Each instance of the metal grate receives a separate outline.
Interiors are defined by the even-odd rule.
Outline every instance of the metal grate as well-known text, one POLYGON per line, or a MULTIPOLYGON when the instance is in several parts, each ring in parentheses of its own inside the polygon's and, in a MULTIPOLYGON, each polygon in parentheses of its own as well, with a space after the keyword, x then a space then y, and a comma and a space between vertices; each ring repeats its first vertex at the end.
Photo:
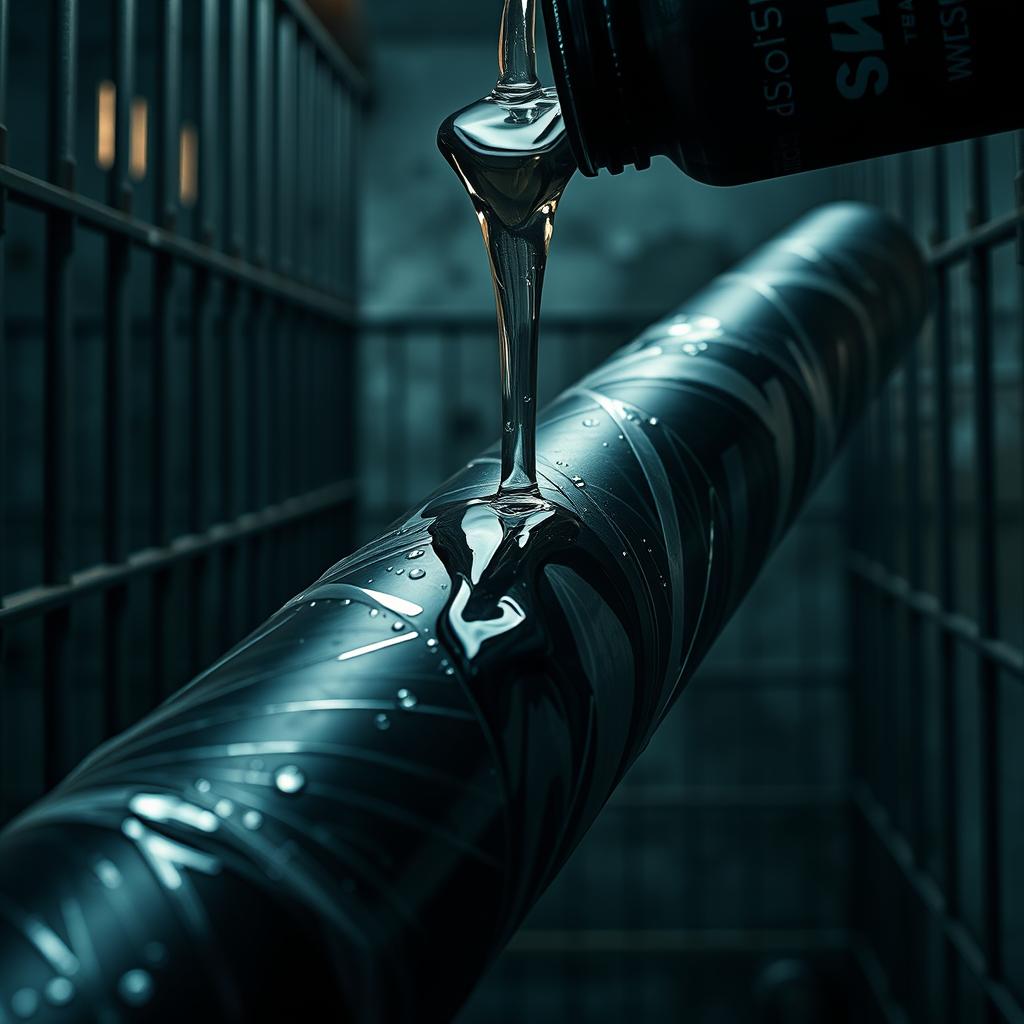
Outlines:
POLYGON ((0 541, 0 665, 0 781, 4 819, 59 779, 84 753, 166 696, 323 568, 322 559, 346 546, 351 535, 356 171, 362 79, 300 0, 119 0, 87 5, 71 0, 29 5, 0 0, 0 322, 3 537, 0 541))
POLYGON ((913 225, 931 246, 936 304, 934 327, 882 400, 863 434, 853 472, 850 568, 853 582, 855 867, 852 918, 860 937, 859 956, 884 1021, 1022 1024, 1024 1013, 1024 581, 1021 562, 1024 501, 1024 397, 1021 392, 1024 328, 1024 134, 992 138, 852 169, 843 181, 847 193, 882 203, 913 225))

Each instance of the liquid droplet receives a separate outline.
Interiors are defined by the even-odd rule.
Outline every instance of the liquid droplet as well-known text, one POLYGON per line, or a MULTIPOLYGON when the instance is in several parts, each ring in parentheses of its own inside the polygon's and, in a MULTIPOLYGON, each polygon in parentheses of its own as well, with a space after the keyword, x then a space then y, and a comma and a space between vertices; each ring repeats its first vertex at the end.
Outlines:
POLYGON ((408 690, 404 688, 398 691, 398 698, 401 706, 405 709, 413 709, 418 703, 418 698, 408 690))
POLYGON ((659 419, 656 417, 650 417, 648 421, 649 425, 653 427, 659 425, 659 419))
POLYGON ((200 778, 195 783, 196 790, 201 793, 208 793, 212 789, 211 784, 206 778, 200 778))
POLYGON ((342 602, 342 606, 346 607, 351 605, 351 599, 344 599, 342 602))
POLYGON ((445 671, 445 675, 451 677, 449 676, 454 676, 455 672, 454 668, 448 667, 445 671))
POLYGON ((609 446, 608 442, 603 442, 601 447, 608 448, 609 446))
POLYGON ((259 811, 253 810, 249 810, 243 816, 242 821, 245 828, 253 831, 257 830, 262 826, 263 820, 263 816, 259 811))
POLYGON ((55 977, 48 982, 44 991, 45 999, 53 1006, 65 1006, 74 998, 75 990, 73 983, 65 977, 55 977))
POLYGON ((532 402, 532 395, 526 395, 523 399, 524 403, 528 404, 532 402))
POLYGON ((380 614, 378 609, 374 608, 375 609, 370 609, 369 613, 369 617, 376 618, 380 614))
POLYGON ((406 557, 410 561, 418 559, 424 556, 425 552, 423 549, 417 549, 408 553, 406 557))
POLYGON ((386 714, 381 713, 375 716, 375 726, 380 731, 387 731, 391 726, 390 720, 386 714))
POLYGON ((395 632, 400 632, 404 630, 406 625, 403 621, 396 621, 392 626, 392 630, 395 632))
POLYGON ((409 578, 413 580, 418 580, 423 578, 426 576, 426 572, 422 569, 417 568, 413 570, 409 573, 409 578))
POLYGON ((511 421, 507 421, 505 424, 505 432, 510 434, 514 432, 514 427, 511 421))
POLYGON ((315 601, 311 601, 313 602, 310 602, 309 606, 311 609, 316 607, 317 602, 315 601))
POLYGON ((131 1006, 141 1006, 146 1004, 151 997, 153 988, 152 978, 148 972, 142 969, 133 969, 122 975, 118 983, 118 992, 124 1002, 131 1006))
POLYGON ((573 483, 578 489, 582 489, 586 487, 586 482, 580 476, 575 476, 571 478, 573 483))
POLYGON ((306 784, 306 778, 300 767, 293 765, 287 765, 277 770, 274 777, 275 785, 280 792, 287 794, 294 794, 300 792, 306 784))
POLYGON ((406 569, 400 568, 396 571, 396 576, 400 576, 404 575, 406 569))
POLYGON ((39 1006, 39 995, 33 988, 22 988, 14 993, 11 999, 11 1008, 16 1017, 27 1019, 35 1015, 39 1006))
POLYGON ((389 566, 387 567, 386 568, 386 572, 390 573, 393 571, 393 567, 389 566))
POLYGON ((222 818, 227 818, 233 813, 234 807, 233 803, 229 800, 223 799, 217 802, 214 808, 215 813, 222 818))
POLYGON ((426 645, 428 649, 435 652, 438 647, 438 639, 432 638, 427 640, 426 645))
POLYGON ((598 419, 588 417, 583 420, 583 426, 587 428, 595 428, 601 425, 598 419))

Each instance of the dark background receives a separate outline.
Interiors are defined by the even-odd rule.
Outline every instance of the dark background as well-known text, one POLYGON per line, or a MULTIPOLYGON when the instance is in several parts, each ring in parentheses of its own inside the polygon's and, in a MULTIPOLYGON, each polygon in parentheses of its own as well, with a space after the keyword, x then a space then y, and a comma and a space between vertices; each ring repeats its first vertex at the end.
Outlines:
MULTIPOLYGON (((1023 279, 1015 247, 1020 139, 1004 138, 726 192, 697 185, 662 160, 646 173, 574 181, 559 212, 547 294, 540 397, 550 397, 639 329, 810 207, 836 197, 862 197, 889 206, 935 252, 937 315, 908 370, 892 383, 851 456, 834 473, 578 853, 475 995, 459 1021, 875 1022, 1020 1022, 1024 1017, 1024 589, 1021 559, 1023 279)), ((0 791, 9 816, 101 739, 180 684, 293 592, 426 493, 497 434, 497 362, 487 265, 471 207, 433 145, 440 120, 493 85, 499 2, 372 0, 359 27, 349 3, 322 1, 323 18, 367 64, 371 90, 357 129, 352 88, 314 37, 308 46, 323 81, 320 122, 306 124, 300 107, 258 101, 260 75, 282 76, 258 57, 259 11, 269 10, 274 32, 295 13, 293 3, 222 4, 215 184, 167 230, 308 291, 272 292, 256 277, 236 288, 198 259, 174 259, 169 363, 153 359, 161 245, 150 239, 132 241, 130 363, 122 438, 128 465, 124 552, 173 551, 167 540, 198 535, 206 548, 69 601, 69 611, 6 616, 0 695, 0 791), (237 36, 249 57, 239 96, 227 85, 237 36), (241 243, 233 246, 228 208, 240 189, 246 214, 241 243), (278 522, 288 502, 323 494, 335 496, 278 522), (167 502, 169 535, 153 535, 153 502, 167 502), (260 163, 260 124, 270 124, 271 174, 260 163), (154 490, 154 436, 169 488, 154 490), (339 125, 335 151, 317 147, 328 124, 339 125), (331 313, 310 311, 311 292, 332 299, 331 313), (294 149, 299 167, 276 162, 294 149)), ((106 547, 110 323, 107 295, 118 236, 80 217, 69 271, 73 414, 64 431, 73 481, 59 504, 72 532, 72 576, 46 578, 42 563, 52 540, 44 478, 54 298, 46 286, 54 197, 24 201, 31 188, 9 176, 3 256, 3 587, 8 611, 112 558, 106 547)), ((48 4, 12 4, 6 66, 9 168, 47 180, 48 97, 55 69, 48 4)), ((81 7, 75 126, 77 196, 106 204, 108 173, 96 167, 97 85, 112 76, 109 4, 91 0, 81 7)), ((181 119, 203 125, 200 2, 183 0, 181 119)), ((140 4, 137 95, 156 100, 161 3, 140 4)), ((134 185, 136 223, 156 224, 152 171, 134 185)))

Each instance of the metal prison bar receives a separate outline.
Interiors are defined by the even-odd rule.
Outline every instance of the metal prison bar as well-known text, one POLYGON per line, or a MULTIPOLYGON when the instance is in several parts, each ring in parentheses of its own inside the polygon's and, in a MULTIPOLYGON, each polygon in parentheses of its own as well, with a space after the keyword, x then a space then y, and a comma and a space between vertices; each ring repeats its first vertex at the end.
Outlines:
POLYGON ((855 825, 857 844, 853 922, 863 937, 862 956, 885 1020, 953 1024, 1024 1023, 1024 803, 1021 796, 1024 705, 1024 595, 1021 569, 1024 355, 1024 132, 852 169, 846 175, 844 193, 885 204, 929 239, 937 307, 934 329, 874 413, 855 458, 851 529, 854 618, 855 825))
POLYGON ((83 751, 141 714, 254 625, 316 570, 321 539, 333 550, 349 536, 353 489, 351 401, 334 388, 351 384, 355 320, 355 199, 359 114, 366 83, 300 0, 118 0, 84 6, 75 0, 51 0, 48 24, 36 7, 0 0, 0 227, 26 209, 45 219, 43 300, 32 323, 0 320, 0 375, 10 396, 8 350, 42 324, 41 440, 38 455, 1 446, 4 514, 10 518, 12 468, 40 458, 44 485, 19 516, 43 522, 29 575, 2 571, 13 555, 10 536, 2 542, 0 630, 9 662, 15 647, 19 678, 0 672, 0 708, 6 731, 2 794, 4 818, 58 780, 83 751), (115 91, 112 164, 97 195, 80 191, 93 154, 81 151, 77 130, 95 80, 108 77, 115 91), (102 239, 103 311, 97 323, 79 314, 78 251, 95 235, 102 239), (48 87, 46 174, 34 174, 18 164, 31 149, 29 104, 48 87), (155 58, 152 130, 140 140, 150 182, 138 183, 133 117, 150 66, 155 58), (178 178, 186 116, 197 128, 196 209, 185 211, 178 178), (76 434, 102 409, 94 471, 82 493, 74 461, 76 434), (90 660, 103 687, 101 720, 70 737, 90 660), (88 409, 84 397, 84 335, 102 336, 102 385, 88 409), (95 564, 82 561, 77 506, 100 494, 95 564), (128 689, 133 636, 148 637, 146 690, 128 689), (13 80, 11 43, 19 33, 35 58, 31 73, 13 80), (69 650, 75 617, 89 615, 86 646, 69 650), (148 383, 139 394, 137 337, 145 334, 148 383), (28 733, 26 709, 42 715, 42 734, 18 741, 13 730, 28 733), (12 695, 28 676, 35 691, 17 704, 12 695), (132 470, 143 443, 149 480, 132 470), (98 38, 83 52, 81 17, 98 38), (42 770, 33 768, 32 747, 42 749, 42 770), (150 607, 146 616, 136 610, 145 589, 150 607), (152 206, 148 217, 138 198, 145 192, 152 206))
POLYGON ((842 204, 807 218, 569 389, 544 413, 539 430, 544 500, 489 501, 499 480, 493 451, 464 469, 403 523, 334 568, 162 708, 87 759, 59 788, 6 829, 0 848, 0 986, 21 1004, 57 996, 73 1019, 91 1019, 100 1008, 143 1007, 150 1019, 175 1020, 197 1009, 228 1019, 306 1015, 331 1004, 340 1018, 365 1021, 447 1020, 571 853, 704 656, 922 322, 926 305, 924 265, 915 246, 894 222, 868 207, 842 204))

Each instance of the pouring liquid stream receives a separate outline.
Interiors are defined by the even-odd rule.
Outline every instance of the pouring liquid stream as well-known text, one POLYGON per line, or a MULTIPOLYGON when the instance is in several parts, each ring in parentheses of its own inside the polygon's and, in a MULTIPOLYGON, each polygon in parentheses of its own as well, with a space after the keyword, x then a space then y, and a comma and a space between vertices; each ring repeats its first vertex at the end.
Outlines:
POLYGON ((489 260, 496 299, 501 378, 502 460, 499 499, 539 497, 536 467, 536 400, 540 315, 543 284, 557 208, 566 187, 577 167, 567 138, 556 92, 539 85, 536 58, 536 0, 505 0, 499 45, 499 79, 492 93, 447 119, 439 130, 438 146, 468 191, 480 223, 489 260))

